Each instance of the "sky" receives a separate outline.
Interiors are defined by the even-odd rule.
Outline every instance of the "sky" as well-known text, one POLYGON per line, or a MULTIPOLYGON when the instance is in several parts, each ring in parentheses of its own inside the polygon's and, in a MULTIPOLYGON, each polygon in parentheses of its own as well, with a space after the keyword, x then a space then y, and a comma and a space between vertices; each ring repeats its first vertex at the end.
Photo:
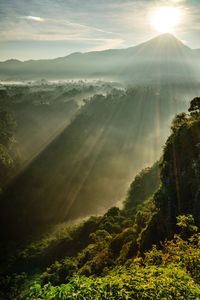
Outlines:
POLYGON ((149 39, 159 34, 156 29, 151 26, 150 19, 152 13, 156 8, 168 5, 176 7, 182 11, 182 19, 174 33, 178 38, 192 48, 200 48, 200 0, 159 0, 92 0, 0 0, 0 61, 4 61, 11 58, 20 60, 39 59, 47 59, 65 56, 73 52, 81 52, 96 51, 113 48, 125 48, 136 45, 149 39))

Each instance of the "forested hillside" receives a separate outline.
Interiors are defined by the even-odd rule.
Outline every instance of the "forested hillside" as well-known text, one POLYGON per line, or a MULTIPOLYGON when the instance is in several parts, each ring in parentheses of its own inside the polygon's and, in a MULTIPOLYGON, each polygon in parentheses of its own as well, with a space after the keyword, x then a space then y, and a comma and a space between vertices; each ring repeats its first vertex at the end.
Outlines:
POLYGON ((170 299, 178 300, 182 299, 195 300, 200 297, 200 238, 199 234, 200 220, 199 204, 200 200, 199 180, 200 176, 200 158, 199 154, 200 134, 200 98, 194 98, 191 102, 188 113, 182 113, 177 115, 172 122, 171 133, 165 145, 161 159, 150 168, 144 169, 140 174, 136 176, 130 187, 122 209, 115 207, 111 208, 102 216, 95 216, 78 225, 71 226, 63 224, 58 227, 51 233, 25 247, 13 252, 8 261, 4 260, 1 264, 1 290, 2 298, 11 299, 115 299, 157 300, 170 299))
POLYGON ((163 86, 159 88, 143 87, 129 88, 124 90, 114 89, 105 95, 97 94, 93 97, 81 108, 72 121, 27 167, 23 172, 14 179, 4 192, 1 198, 1 209, 0 216, 1 228, 6 227, 6 231, 2 232, 6 239, 25 239, 26 235, 42 230, 51 225, 63 221, 87 216, 95 213, 103 213, 110 207, 123 199, 131 179, 143 168, 154 163, 161 154, 161 148, 169 131, 168 124, 175 113, 185 108, 186 100, 178 100, 181 91, 177 86, 168 92, 168 87, 163 86))
POLYGON ((41 152, 71 121, 79 109, 89 98, 98 93, 106 93, 112 89, 112 83, 96 82, 86 82, 82 81, 72 82, 48 82, 44 80, 43 81, 15 84, 0 84, 0 104, 1 110, 11 112, 13 118, 16 124, 14 134, 15 144, 15 148, 20 158, 20 165, 27 164, 41 152))
POLYGON ((16 125, 15 121, 11 112, 3 107, 0 106, 0 194, 2 190, 6 183, 11 177, 12 172, 16 172, 15 171, 17 164, 17 157, 16 153, 13 148, 15 143, 14 135, 16 127, 16 125))

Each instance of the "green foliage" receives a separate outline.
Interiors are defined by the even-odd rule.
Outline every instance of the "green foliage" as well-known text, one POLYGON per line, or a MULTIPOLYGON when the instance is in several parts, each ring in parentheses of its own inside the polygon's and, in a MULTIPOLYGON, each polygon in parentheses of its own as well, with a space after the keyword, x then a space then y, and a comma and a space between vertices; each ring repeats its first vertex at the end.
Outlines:
POLYGON ((155 245, 145 256, 145 260, 144 261, 146 265, 159 265, 166 266, 172 264, 179 265, 183 269, 187 271, 187 272, 193 279, 196 283, 200 284, 200 247, 199 249, 200 243, 200 234, 198 233, 192 235, 188 240, 182 239, 179 235, 175 235, 174 239, 170 241, 165 241, 162 246, 162 249, 158 249, 155 245))
POLYGON ((13 154, 12 148, 14 141, 14 137, 13 137, 16 126, 16 124, 13 117, 11 113, 5 110, 0 107, 0 192, 8 180, 11 176, 15 166, 16 152, 14 156, 14 152, 13 154))
POLYGON ((187 114, 185 113, 180 113, 176 115, 172 122, 171 128, 174 132, 179 129, 179 128, 185 124, 186 124, 187 118, 187 114))
POLYGON ((171 264, 166 267, 158 266, 145 267, 137 266, 135 264, 128 268, 120 268, 116 269, 103 278, 83 277, 75 277, 67 284, 55 287, 49 284, 43 287, 37 283, 34 285, 19 298, 22 299, 58 299, 96 299, 100 300, 104 299, 123 300, 131 299, 140 300, 161 300, 166 299, 181 300, 196 300, 200 295, 200 289, 198 285, 194 283, 193 279, 182 269, 176 265, 171 264))
POLYGON ((13 175, 12 172, 13 172, 15 167, 15 163, 14 159, 11 154, 10 154, 8 149, 3 145, 0 144, 0 193, 2 188, 3 189, 5 185, 12 176, 13 175))
POLYGON ((118 256, 120 252, 122 249, 123 245, 129 242, 136 240, 137 235, 136 231, 133 227, 131 228, 127 228, 125 229, 119 234, 112 238, 110 245, 110 249, 114 256, 114 257, 118 256))
POLYGON ((5 299, 18 299, 20 293, 24 288, 25 290, 25 285, 24 285, 27 280, 27 276, 24 272, 20 274, 13 273, 15 274, 3 276, 0 277, 0 299, 4 300, 5 299))
POLYGON ((188 110, 190 112, 191 116, 195 116, 193 117, 197 116, 197 118, 200 112, 200 97, 196 97, 191 101, 190 106, 188 110))
MULTIPOLYGON (((108 268, 104 276, 96 277, 90 275, 99 273, 100 268, 108 266, 109 260, 112 264, 110 253, 105 248, 106 245, 104 240, 91 245, 84 249, 85 262, 83 267, 78 266, 76 262, 80 262, 80 254, 78 260, 67 257, 60 262, 56 262, 50 267, 39 277, 28 280, 25 274, 19 275, 15 274, 11 277, 3 278, 5 287, 5 280, 7 283, 7 293, 6 299, 21 299, 25 300, 38 299, 89 299, 106 299, 124 300, 128 299, 161 300, 166 299, 181 300, 179 299, 196 300, 200 295, 200 233, 194 233, 188 240, 184 240, 176 234, 173 240, 165 242, 159 250, 155 245, 144 257, 137 256, 136 258, 127 260, 125 265, 108 268)), ((131 234, 130 230, 126 230, 126 232, 131 234)), ((124 246, 128 244, 126 239, 124 246)), ((178 220, 183 219, 183 216, 178 220)))
POLYGON ((4 177, 7 172, 8 174, 9 169, 10 169, 14 166, 14 162, 13 159, 9 153, 7 148, 3 145, 0 144, 0 179, 4 177))
POLYGON ((7 111, 0 109, 0 144, 1 144, 7 147, 13 142, 13 134, 16 127, 16 122, 15 122, 13 117, 11 113, 7 111))
POLYGON ((124 203, 124 209, 130 213, 137 210, 137 205, 142 204, 143 202, 154 194, 158 188, 160 184, 159 169, 159 164, 155 163, 151 168, 147 168, 143 170, 136 176, 134 180, 131 184, 127 197, 124 203))
POLYGON ((94 243, 100 242, 102 240, 109 240, 111 236, 111 235, 105 230, 100 229, 95 232, 96 233, 92 233, 91 232, 90 237, 94 243))
POLYGON ((160 164, 161 170, 161 181, 159 177, 159 168, 158 164, 141 172, 132 183, 123 209, 113 207, 100 217, 91 217, 77 226, 69 227, 65 225, 59 230, 19 251, 11 261, 5 277, 2 271, 1 282, 2 297, 9 299, 25 299, 29 300, 38 299, 102 299, 125 300, 129 299, 144 300, 197 300, 200 296, 200 235, 198 230, 199 220, 199 174, 200 167, 199 144, 199 132, 200 124, 198 108, 195 108, 196 113, 178 115, 172 125, 172 133, 165 146, 162 160, 160 164), (17 285, 21 286, 17 293, 17 285))
POLYGON ((181 232, 182 233, 180 233, 183 238, 188 238, 190 235, 198 230, 198 228, 194 223, 194 219, 192 215, 181 215, 177 217, 177 226, 180 228, 181 232))
POLYGON ((70 258, 65 258, 59 262, 57 261, 54 263, 48 268, 46 270, 41 276, 43 284, 51 282, 54 285, 58 285, 64 282, 67 282, 68 278, 69 278, 78 270, 77 267, 77 261, 70 258))
MULTIPOLYGON (((159 240, 172 237, 174 233, 177 229, 176 224, 176 218, 180 215, 192 215, 194 219, 194 223, 192 226, 196 225, 200 226, 200 203, 199 199, 200 193, 199 184, 200 158, 199 151, 200 137, 199 133, 200 129, 200 113, 198 107, 199 100, 195 98, 191 102, 191 106, 189 110, 194 109, 195 114, 181 114, 177 116, 172 126, 172 132, 165 145, 161 165, 161 185, 154 197, 156 205, 159 209, 159 211, 151 224, 151 229, 146 232, 146 236, 143 236, 143 240, 149 241, 149 247, 152 243, 157 243, 159 240), (157 240, 152 238, 153 236, 157 236, 157 240)), ((182 232, 186 237, 189 233, 186 228, 185 233, 182 232)), ((186 221, 185 219, 181 221, 186 221)))

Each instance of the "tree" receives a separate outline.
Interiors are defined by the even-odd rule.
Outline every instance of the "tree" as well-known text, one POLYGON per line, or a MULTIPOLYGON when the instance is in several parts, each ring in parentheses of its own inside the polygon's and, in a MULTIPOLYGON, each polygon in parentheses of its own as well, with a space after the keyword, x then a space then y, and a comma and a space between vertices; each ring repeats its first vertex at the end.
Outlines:
POLYGON ((178 226, 180 230, 180 234, 183 239, 187 239, 192 234, 198 230, 197 226, 195 226, 194 219, 192 215, 179 215, 177 218, 177 226, 178 226))
POLYGON ((200 97, 196 97, 190 102, 190 106, 188 110, 192 116, 198 116, 200 113, 200 97))
POLYGON ((3 146, 9 147, 9 146, 12 141, 13 135, 16 125, 16 124, 11 114, 11 113, 8 112, 3 110, 0 110, 0 144, 5 145, 3 146))
POLYGON ((7 149, 5 146, 0 144, 0 192, 1 190, 1 189, 4 185, 9 176, 12 169, 14 165, 14 162, 7 149))
POLYGON ((178 129, 184 124, 185 124, 185 123, 187 119, 187 114, 185 113, 180 113, 176 115, 172 122, 171 128, 174 132, 178 129))
POLYGON ((11 114, 11 113, 8 112, 4 110, 0 110, 0 190, 1 190, 11 174, 11 170, 13 169, 14 165, 14 158, 13 158, 11 153, 11 149, 10 149, 14 139, 13 140, 13 135, 16 124, 11 114))

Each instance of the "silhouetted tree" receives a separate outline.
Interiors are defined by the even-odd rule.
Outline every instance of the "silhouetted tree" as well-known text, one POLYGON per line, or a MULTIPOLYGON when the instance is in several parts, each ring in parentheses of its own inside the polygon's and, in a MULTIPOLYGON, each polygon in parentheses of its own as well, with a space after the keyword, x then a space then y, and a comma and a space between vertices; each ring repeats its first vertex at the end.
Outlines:
POLYGON ((200 97, 196 97, 190 102, 190 106, 188 110, 192 116, 194 116, 199 115, 200 111, 200 97))
POLYGON ((173 120, 172 123, 171 127, 172 131, 175 131, 183 125, 187 119, 187 114, 185 113, 179 113, 181 114, 177 114, 173 120))

